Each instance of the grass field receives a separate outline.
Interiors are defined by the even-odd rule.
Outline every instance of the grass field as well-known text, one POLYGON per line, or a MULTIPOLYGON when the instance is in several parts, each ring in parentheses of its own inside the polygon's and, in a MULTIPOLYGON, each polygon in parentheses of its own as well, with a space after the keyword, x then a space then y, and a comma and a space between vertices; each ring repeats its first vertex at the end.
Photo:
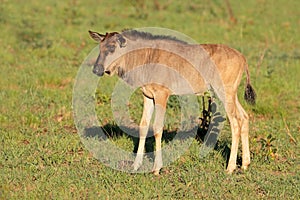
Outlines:
MULTIPOLYGON (((230 16, 225 1, 217 0, 178 1, 172 0, 155 1, 127 0, 93 1, 89 0, 83 1, 72 0, 64 1, 10 0, 0 0, 0 124, 0 199, 195 199, 300 199, 300 147, 300 85, 299 81, 300 67, 300 1, 286 0, 269 1, 261 0, 239 1, 230 1, 234 20, 230 20, 230 16), (200 160, 198 156, 200 145, 196 140, 187 152, 175 162, 163 168, 161 175, 157 177, 149 173, 141 174, 131 174, 117 171, 105 166, 94 158, 81 142, 73 121, 72 100, 72 91, 77 71, 82 62, 95 45, 88 35, 89 28, 100 32, 119 31, 125 28, 149 27, 149 26, 169 28, 184 33, 200 43, 224 43, 241 51, 248 58, 253 86, 257 93, 257 106, 248 106, 242 99, 244 79, 239 90, 241 102, 250 116, 250 147, 252 163, 247 172, 238 171, 231 175, 225 174, 226 162, 223 155, 226 148, 230 148, 231 135, 228 123, 220 137, 218 150, 212 151, 206 159, 200 160)), ((97 114, 108 123, 114 123, 110 117, 110 88, 113 87, 114 79, 103 78, 104 87, 97 94, 97 114)), ((133 144, 126 135, 118 134, 110 139, 121 147, 129 151, 133 150, 133 144)), ((173 131, 177 117, 176 110, 169 109, 166 125, 167 131, 173 131)), ((131 111, 138 120, 141 107, 132 105, 131 111)), ((137 92, 130 100, 140 106, 142 102, 137 92)), ((169 108, 174 107, 170 101, 169 108)))

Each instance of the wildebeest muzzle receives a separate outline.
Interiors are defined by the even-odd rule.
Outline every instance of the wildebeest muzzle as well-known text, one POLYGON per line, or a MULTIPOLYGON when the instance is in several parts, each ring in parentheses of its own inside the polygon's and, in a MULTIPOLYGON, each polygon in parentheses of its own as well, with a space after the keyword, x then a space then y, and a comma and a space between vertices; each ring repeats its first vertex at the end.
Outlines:
POLYGON ((99 76, 103 76, 104 72, 104 68, 103 64, 100 64, 99 62, 100 58, 100 54, 97 58, 97 59, 94 65, 93 72, 95 74, 99 76))
POLYGON ((104 72, 104 68, 102 64, 98 64, 96 62, 93 69, 93 73, 99 76, 103 76, 104 72))

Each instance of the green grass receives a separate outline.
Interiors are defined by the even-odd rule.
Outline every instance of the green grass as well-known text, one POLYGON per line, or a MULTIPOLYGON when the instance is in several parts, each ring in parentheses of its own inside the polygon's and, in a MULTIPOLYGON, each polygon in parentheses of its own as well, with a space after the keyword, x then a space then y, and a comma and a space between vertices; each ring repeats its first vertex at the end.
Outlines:
MULTIPOLYGON (((148 1, 144 3, 140 1, 56 1, 15 1, 0 0, 0 70, 0 199, 136 199, 190 199, 194 198, 223 199, 260 199, 300 199, 299 155, 300 129, 299 105, 300 91, 299 77, 300 71, 300 40, 299 1, 285 0, 271 1, 230 1, 237 24, 230 22, 225 2, 219 0, 209 1, 148 1), (188 35, 200 43, 225 43, 239 50, 247 57, 250 67, 252 81, 258 97, 256 106, 246 105, 242 98, 244 79, 238 95, 250 116, 250 146, 252 161, 249 171, 236 173, 229 175, 225 174, 226 162, 223 155, 226 146, 230 148, 231 136, 229 126, 225 126, 219 141, 219 148, 209 154, 208 158, 201 161, 198 157, 200 145, 195 141, 187 152, 172 164, 164 167, 159 177, 148 174, 132 174, 116 171, 97 161, 81 142, 73 121, 72 106, 72 91, 77 71, 82 62, 95 45, 88 35, 87 30, 92 29, 100 32, 119 31, 125 28, 156 26, 173 29, 188 35), (291 136, 297 141, 295 145, 291 136)), ((110 117, 110 93, 109 86, 113 87, 114 80, 106 78, 102 80, 107 87, 99 88, 97 95, 97 114, 108 123, 113 123, 110 117)), ((169 132, 177 128, 178 112, 174 98, 169 104, 167 123, 165 127, 169 132)), ((138 123, 142 102, 138 91, 131 99, 130 110, 132 118, 138 123)), ((114 143, 129 151, 134 149, 132 141, 125 135, 111 138, 114 143)))

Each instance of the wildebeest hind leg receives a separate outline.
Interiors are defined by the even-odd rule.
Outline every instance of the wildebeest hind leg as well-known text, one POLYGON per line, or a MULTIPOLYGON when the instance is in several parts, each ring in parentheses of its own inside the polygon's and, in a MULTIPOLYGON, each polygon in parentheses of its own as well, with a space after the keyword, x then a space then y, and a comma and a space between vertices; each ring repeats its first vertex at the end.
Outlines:
POLYGON ((241 105, 237 99, 237 104, 240 116, 241 137, 242 147, 242 169, 246 170, 250 164, 250 159, 249 140, 249 117, 248 115, 241 105))
POLYGON ((236 164, 238 149, 239 140, 241 132, 240 131, 240 126, 238 118, 238 112, 235 98, 226 98, 225 107, 230 123, 232 135, 232 142, 231 149, 227 170, 228 173, 232 173, 236 168, 236 164))

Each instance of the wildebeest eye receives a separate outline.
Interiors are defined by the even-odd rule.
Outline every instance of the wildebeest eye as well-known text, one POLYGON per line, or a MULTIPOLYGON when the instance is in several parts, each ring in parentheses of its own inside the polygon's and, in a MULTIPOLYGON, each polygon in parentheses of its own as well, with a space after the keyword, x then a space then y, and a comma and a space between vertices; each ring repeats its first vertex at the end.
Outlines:
POLYGON ((113 53, 115 49, 115 46, 113 45, 109 45, 108 44, 107 49, 110 53, 113 53))

